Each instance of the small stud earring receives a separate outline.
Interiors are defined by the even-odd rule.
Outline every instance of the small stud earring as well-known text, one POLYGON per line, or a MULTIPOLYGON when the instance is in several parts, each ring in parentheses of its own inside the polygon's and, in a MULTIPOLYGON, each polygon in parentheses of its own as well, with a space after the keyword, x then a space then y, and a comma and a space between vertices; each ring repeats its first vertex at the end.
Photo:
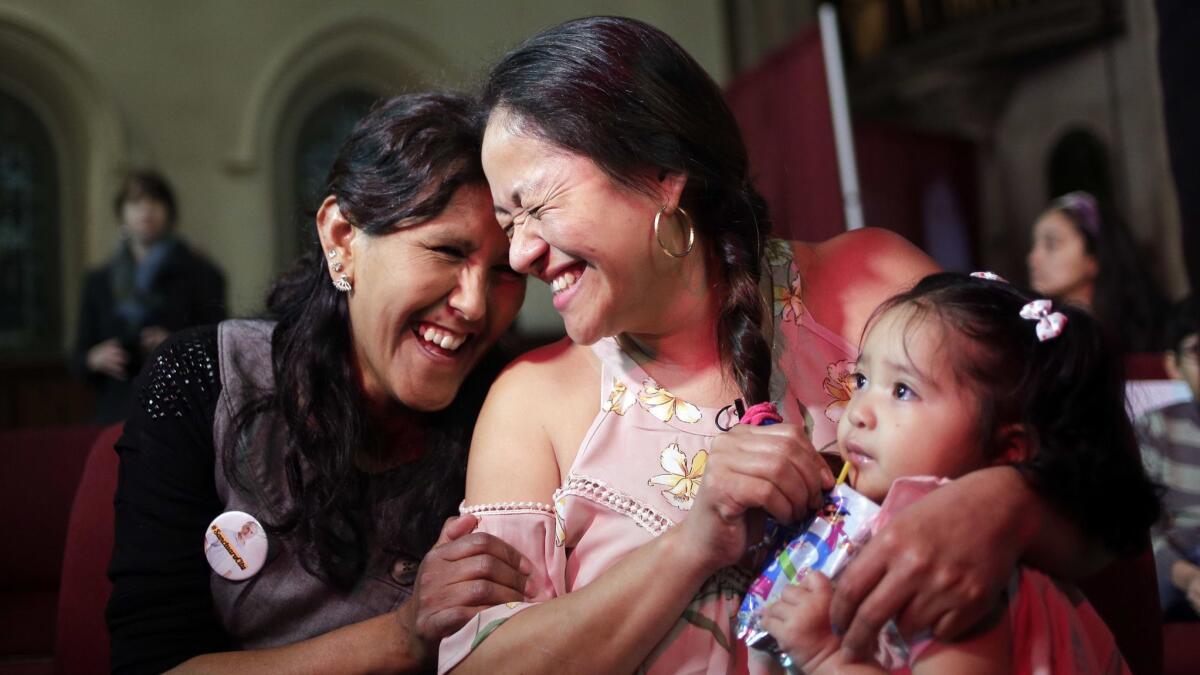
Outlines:
POLYGON ((327 252, 327 257, 331 259, 337 257, 338 253, 336 249, 332 249, 327 252))
POLYGON ((335 273, 339 273, 343 271, 344 267, 340 261, 333 261, 330 266, 331 270, 335 273))

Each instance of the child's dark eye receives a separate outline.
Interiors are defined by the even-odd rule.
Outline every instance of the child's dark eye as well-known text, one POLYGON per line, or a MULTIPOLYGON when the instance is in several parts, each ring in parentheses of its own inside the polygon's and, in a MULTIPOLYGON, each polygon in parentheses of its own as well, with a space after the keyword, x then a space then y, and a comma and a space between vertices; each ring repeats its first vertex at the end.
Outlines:
POLYGON ((852 389, 856 391, 866 388, 868 382, 866 376, 860 373, 853 373, 849 378, 852 389))
POLYGON ((896 383, 894 386, 893 393, 894 397, 901 400, 908 400, 916 397, 915 392, 907 385, 903 383, 896 383))

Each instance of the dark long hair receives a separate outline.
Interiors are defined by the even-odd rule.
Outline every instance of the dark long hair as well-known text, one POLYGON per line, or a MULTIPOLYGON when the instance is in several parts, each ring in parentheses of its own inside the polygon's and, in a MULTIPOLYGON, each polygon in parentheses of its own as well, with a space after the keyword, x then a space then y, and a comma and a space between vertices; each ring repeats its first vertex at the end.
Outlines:
POLYGON ((771 228, 765 202, 750 183, 747 155, 740 131, 716 84, 676 42, 660 30, 637 20, 615 17, 593 17, 570 21, 537 34, 503 57, 491 72, 483 96, 484 105, 513 113, 521 131, 593 160, 613 181, 644 192, 647 186, 635 177, 667 171, 686 174, 688 180, 680 201, 704 239, 712 243, 707 266, 724 287, 717 329, 719 346, 744 396, 753 401, 767 400, 771 365, 770 350, 761 328, 767 309, 758 287, 763 247, 771 228))
POLYGON ((1093 316, 1078 307, 1056 303, 1052 309, 1068 317, 1067 325, 1058 337, 1039 342, 1033 321, 1020 317, 1021 307, 1037 297, 1006 282, 982 279, 958 273, 940 273, 926 277, 911 290, 893 297, 878 308, 872 320, 894 307, 912 307, 913 319, 936 318, 946 333, 960 335, 971 342, 971 348, 950 350, 956 360, 953 370, 980 397, 980 434, 985 456, 997 455, 997 431, 1007 424, 1021 424, 1030 434, 1034 448, 1029 458, 1018 465, 1037 489, 1080 526, 1085 533, 1115 552, 1129 552, 1142 545, 1148 528, 1159 516, 1158 490, 1143 470, 1133 427, 1127 415, 1121 361, 1093 316))
POLYGON ((1096 259, 1098 268, 1094 291, 1093 310, 1101 325, 1117 342, 1121 352, 1161 351, 1166 346, 1162 331, 1162 324, 1168 304, 1165 296, 1144 268, 1139 251, 1128 231, 1117 218, 1113 209, 1086 192, 1076 191, 1062 196, 1052 201, 1048 210, 1060 213, 1070 221, 1084 238, 1086 251, 1096 259))
MULTIPOLYGON (((371 419, 351 365, 353 349, 346 297, 332 287, 322 250, 315 241, 311 250, 277 281, 268 297, 268 314, 278 321, 271 340, 275 389, 243 411, 241 429, 262 412, 278 413, 286 424, 286 481, 296 507, 284 521, 269 526, 295 541, 307 569, 339 587, 350 587, 362 574, 375 548, 419 558, 433 545, 445 517, 453 514, 464 490, 466 448, 483 397, 498 368, 492 356, 475 369, 447 410, 426 415, 420 434, 423 452, 419 459, 374 476, 356 467, 356 458, 379 456, 381 436, 371 419)), ((328 175, 325 193, 335 197, 341 212, 356 228, 376 237, 439 215, 459 187, 485 183, 481 167, 479 118, 473 100, 449 94, 417 94, 397 97, 379 104, 357 125, 340 150, 328 175)), ((245 484, 234 461, 226 461, 227 475, 245 484)))

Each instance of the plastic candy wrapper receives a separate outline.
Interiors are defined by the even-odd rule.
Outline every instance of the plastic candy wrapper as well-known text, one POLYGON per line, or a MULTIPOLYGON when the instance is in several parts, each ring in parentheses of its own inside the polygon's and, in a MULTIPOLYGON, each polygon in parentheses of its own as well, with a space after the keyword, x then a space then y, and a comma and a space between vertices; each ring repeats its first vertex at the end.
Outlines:
POLYGON ((832 579, 841 571, 852 556, 869 538, 874 519, 880 507, 845 484, 838 484, 826 495, 822 509, 800 528, 786 528, 769 519, 764 539, 769 551, 765 569, 751 585, 735 619, 735 634, 749 646, 778 655, 778 649, 773 638, 761 627, 762 610, 777 598, 788 583, 795 583, 811 570, 819 571, 832 579))

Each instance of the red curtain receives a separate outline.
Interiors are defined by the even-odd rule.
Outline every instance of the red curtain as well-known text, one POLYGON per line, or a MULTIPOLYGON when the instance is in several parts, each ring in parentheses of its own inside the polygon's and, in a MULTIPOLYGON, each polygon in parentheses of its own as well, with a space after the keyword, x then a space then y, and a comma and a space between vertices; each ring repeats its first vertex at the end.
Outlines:
POLYGON ((815 28, 802 34, 793 43, 771 56, 763 63, 735 79, 726 90, 727 99, 741 127, 748 148, 755 184, 769 204, 777 236, 812 241, 824 240, 844 230, 845 225, 836 164, 835 151, 819 32, 815 28))
MULTIPOLYGON (((818 242, 844 231, 845 223, 819 30, 814 26, 755 68, 734 79, 725 93, 746 140, 756 186, 768 201, 778 237, 818 242)), ((969 142, 946 136, 912 132, 882 123, 855 123, 853 127, 865 224, 895 230, 922 246, 938 210, 929 208, 932 194, 938 186, 948 188, 965 235, 968 257, 976 258, 977 190, 974 146, 969 142)))

